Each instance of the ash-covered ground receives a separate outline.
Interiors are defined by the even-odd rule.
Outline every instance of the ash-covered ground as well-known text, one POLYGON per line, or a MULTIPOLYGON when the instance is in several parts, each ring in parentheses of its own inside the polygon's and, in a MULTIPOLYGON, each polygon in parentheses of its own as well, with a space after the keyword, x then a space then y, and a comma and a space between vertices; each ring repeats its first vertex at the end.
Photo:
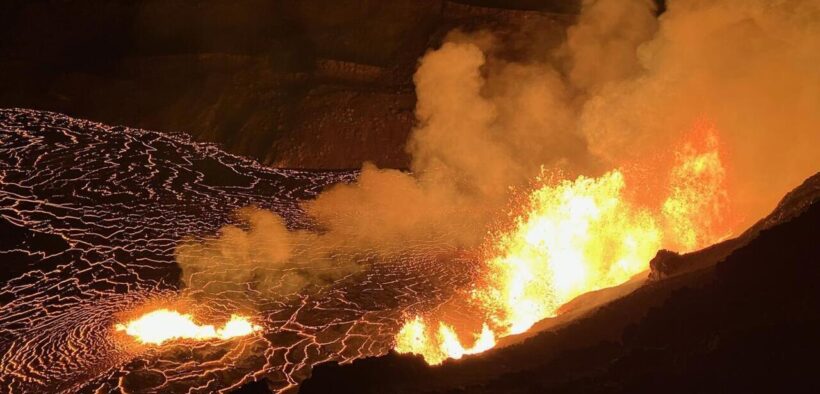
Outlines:
MULTIPOLYGON (((332 184, 353 181, 358 173, 349 171, 312 172, 272 169, 224 152, 214 145, 192 142, 187 136, 104 125, 48 112, 19 109, 0 110, 0 348, 0 392, 210 392, 228 390, 262 378, 274 389, 292 388, 307 376, 312 366, 323 361, 346 361, 385 353, 406 312, 440 305, 452 291, 470 280, 469 262, 455 254, 447 265, 417 255, 359 261, 363 269, 288 292, 236 294, 186 294, 174 256, 175 247, 186 237, 212 237, 221 226, 236 221, 235 210, 252 204, 282 214, 290 228, 311 227, 297 204, 332 184), (264 326, 262 333, 233 341, 172 344, 158 347, 138 346, 113 332, 118 318, 146 305, 161 305, 184 299, 197 316, 223 315, 242 309, 264 326)), ((267 285, 285 287, 310 265, 273 268, 281 270, 280 282, 267 285)))

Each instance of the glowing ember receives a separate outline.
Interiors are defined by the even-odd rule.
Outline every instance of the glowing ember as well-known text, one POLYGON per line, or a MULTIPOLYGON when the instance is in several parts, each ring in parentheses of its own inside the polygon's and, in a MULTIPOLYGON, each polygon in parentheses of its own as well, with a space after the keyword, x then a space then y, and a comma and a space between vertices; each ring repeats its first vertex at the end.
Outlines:
POLYGON ((142 316, 125 324, 117 324, 115 327, 117 331, 124 331, 141 343, 150 344, 161 344, 167 341, 178 339, 207 340, 212 339, 228 339, 248 335, 256 331, 261 330, 260 326, 252 324, 248 318, 237 315, 232 315, 229 321, 221 328, 216 328, 212 325, 200 325, 194 322, 191 315, 165 309, 159 309, 142 316))
POLYGON ((471 300, 484 314, 484 325, 473 346, 465 350, 452 326, 439 321, 436 333, 418 316, 405 323, 395 339, 397 352, 421 354, 429 364, 438 364, 448 358, 460 358, 466 354, 478 353, 494 347, 496 338, 524 332, 541 319, 554 316, 562 305, 584 293, 622 284, 648 268, 649 261, 662 246, 671 246, 686 251, 714 242, 721 235, 717 229, 722 214, 725 195, 723 182, 724 172, 717 149, 716 137, 711 132, 705 133, 705 149, 699 150, 689 143, 677 155, 670 177, 669 194, 660 207, 652 209, 637 206, 625 198, 626 181, 622 172, 615 170, 596 178, 581 177, 552 184, 540 179, 543 186, 530 193, 527 211, 516 219, 514 229, 494 239, 493 256, 486 260, 481 284, 471 292, 471 300))

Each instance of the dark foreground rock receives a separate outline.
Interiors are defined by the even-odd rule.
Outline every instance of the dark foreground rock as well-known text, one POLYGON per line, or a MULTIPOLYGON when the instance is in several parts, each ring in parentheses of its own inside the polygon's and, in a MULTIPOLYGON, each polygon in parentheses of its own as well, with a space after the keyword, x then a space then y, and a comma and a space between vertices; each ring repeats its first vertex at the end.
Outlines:
POLYGON ((762 231, 792 219, 802 214, 813 204, 820 201, 820 172, 807 179, 799 186, 784 196, 773 211, 767 216, 757 222, 739 236, 697 251, 681 255, 672 251, 661 250, 650 262, 650 279, 660 279, 698 270, 713 265, 727 257, 730 253, 755 239, 762 231))
POLYGON ((820 385, 815 376, 817 355, 820 350, 820 264, 820 203, 810 198, 810 203, 781 218, 787 221, 760 229, 757 235, 713 266, 649 283, 628 296, 613 302, 582 319, 552 331, 543 332, 519 344, 434 368, 428 367, 418 358, 390 354, 384 357, 359 360, 349 365, 324 364, 314 368, 313 376, 302 384, 301 393, 336 392, 385 393, 430 392, 502 393, 547 392, 780 392, 785 391, 816 392, 820 385))

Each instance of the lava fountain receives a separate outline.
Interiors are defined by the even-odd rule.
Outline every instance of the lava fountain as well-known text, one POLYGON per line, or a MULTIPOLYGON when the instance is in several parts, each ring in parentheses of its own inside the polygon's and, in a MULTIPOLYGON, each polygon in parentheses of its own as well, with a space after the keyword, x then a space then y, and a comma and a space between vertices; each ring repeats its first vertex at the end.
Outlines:
POLYGON ((729 235, 722 219, 725 209, 724 174, 716 134, 710 125, 700 125, 674 156, 672 169, 667 172, 665 194, 656 205, 639 204, 631 195, 624 171, 616 169, 597 177, 581 176, 574 180, 551 181, 554 177, 543 175, 536 181, 537 187, 530 193, 524 213, 517 216, 511 229, 492 237, 489 257, 485 259, 479 281, 468 294, 469 302, 482 312, 484 321, 481 332, 473 335, 474 346, 464 347, 452 326, 442 322, 432 326, 420 315, 408 320, 397 334, 395 348, 398 352, 421 354, 429 364, 438 364, 449 358, 460 359, 463 355, 478 353, 494 347, 496 338, 525 332, 540 320, 557 315, 560 307, 581 294, 622 284, 648 268, 649 261, 662 246, 687 251, 710 244, 729 235))
POLYGON ((219 328, 212 325, 201 325, 196 323, 190 314, 182 314, 176 311, 165 309, 159 309, 154 311, 147 313, 136 319, 124 324, 117 324, 114 328, 118 331, 123 331, 136 339, 139 343, 158 345, 168 341, 181 339, 198 340, 205 340, 218 339, 225 340, 248 335, 263 328, 252 323, 249 318, 235 314, 231 316, 229 321, 219 328))

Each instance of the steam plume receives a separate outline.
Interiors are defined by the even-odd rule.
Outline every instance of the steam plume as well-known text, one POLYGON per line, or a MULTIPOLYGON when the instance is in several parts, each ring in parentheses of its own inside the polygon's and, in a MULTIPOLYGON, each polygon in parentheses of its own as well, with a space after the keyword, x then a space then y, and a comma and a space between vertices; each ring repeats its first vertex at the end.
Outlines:
MULTIPOLYGON (((410 173, 365 164, 356 184, 334 186, 304 206, 320 231, 289 231, 275 214, 259 210, 242 211, 249 228, 226 227, 214 241, 184 243, 177 252, 184 279, 193 288, 254 281, 259 288, 290 292, 317 281, 316 271, 330 278, 355 272, 362 257, 476 247, 484 238, 490 224, 501 216, 514 188, 523 188, 543 168, 569 176, 600 174, 612 168, 643 163, 673 162, 671 148, 698 122, 706 118, 717 131, 728 163, 727 178, 733 212, 743 214, 736 219, 736 232, 772 208, 777 198, 820 167, 820 7, 817 1, 781 0, 669 0, 666 11, 658 17, 654 2, 647 0, 585 0, 582 12, 561 45, 546 52, 537 43, 515 42, 520 35, 454 31, 441 46, 422 57, 414 80, 417 92, 416 125, 407 146, 413 160, 410 173), (268 269, 298 264, 303 273, 288 286, 270 284, 281 271, 268 269)), ((669 176, 652 172, 648 178, 669 176)))

